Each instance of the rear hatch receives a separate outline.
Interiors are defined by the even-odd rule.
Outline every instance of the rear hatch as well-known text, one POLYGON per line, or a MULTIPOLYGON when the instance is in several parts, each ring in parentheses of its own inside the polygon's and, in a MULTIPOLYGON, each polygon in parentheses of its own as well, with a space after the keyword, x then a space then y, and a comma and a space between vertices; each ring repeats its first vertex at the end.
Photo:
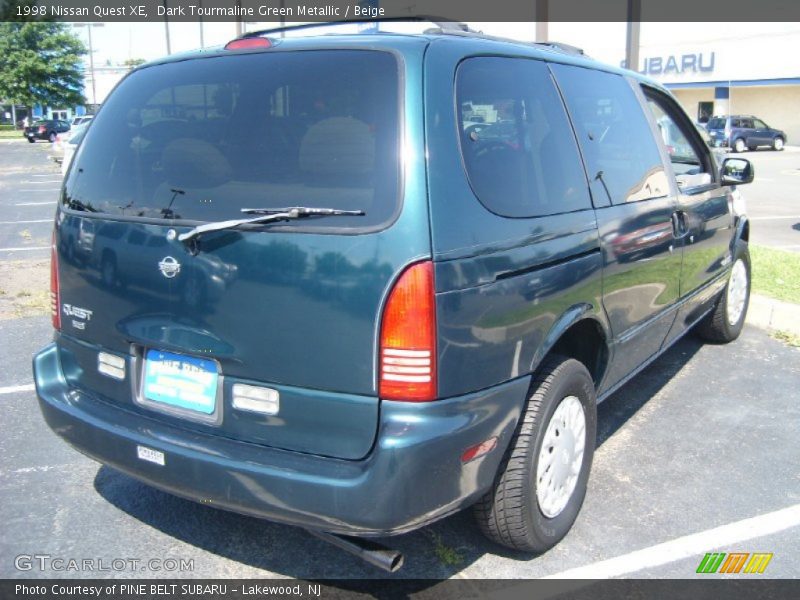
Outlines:
POLYGON ((401 182, 401 139, 421 124, 403 117, 404 62, 396 52, 331 48, 324 50, 272 48, 268 51, 222 53, 142 68, 128 76, 105 103, 77 152, 64 187, 57 228, 62 326, 59 344, 63 367, 71 385, 131 410, 184 427, 279 448, 352 459, 367 455, 375 438, 379 405, 375 383, 376 337, 383 299, 395 276, 411 258, 430 254, 426 211, 400 209, 425 202, 424 191, 401 182), (294 205, 365 212, 364 216, 328 216, 246 226, 203 234, 186 244, 176 237, 200 224, 243 218, 242 208, 275 209, 294 205))
POLYGON ((713 117, 708 122, 706 128, 712 143, 712 145, 719 145, 726 140, 726 133, 725 129, 727 118, 713 117))

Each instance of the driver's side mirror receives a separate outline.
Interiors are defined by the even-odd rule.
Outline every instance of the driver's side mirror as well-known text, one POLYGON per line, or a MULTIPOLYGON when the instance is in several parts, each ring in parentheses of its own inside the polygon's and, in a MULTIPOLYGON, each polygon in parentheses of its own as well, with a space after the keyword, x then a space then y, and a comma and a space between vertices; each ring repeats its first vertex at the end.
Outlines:
POLYGON ((752 182, 754 178, 754 169, 751 163, 747 159, 739 158, 727 158, 723 160, 721 171, 721 182, 723 186, 738 185, 747 184, 752 182))

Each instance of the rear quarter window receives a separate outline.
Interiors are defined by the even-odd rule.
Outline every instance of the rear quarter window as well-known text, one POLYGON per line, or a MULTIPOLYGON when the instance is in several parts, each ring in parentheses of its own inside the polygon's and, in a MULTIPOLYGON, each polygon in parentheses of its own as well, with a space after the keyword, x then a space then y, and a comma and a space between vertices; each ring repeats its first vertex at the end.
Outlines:
POLYGON ((664 196, 669 193, 669 184, 657 144, 642 106, 629 83, 620 75, 596 70, 557 64, 553 69, 570 112, 587 165, 589 178, 601 182, 612 204, 618 204, 664 196))
POLYGON ((119 85, 98 114, 79 149, 65 187, 64 203, 70 208, 117 216, 195 222, 241 218, 241 208, 323 207, 365 211, 367 216, 303 220, 302 228, 322 226, 364 229, 388 223, 397 212, 399 201, 399 60, 390 52, 327 50, 239 54, 194 59, 149 67, 134 72, 119 85))
POLYGON ((492 212, 506 217, 532 217, 581 210, 591 206, 588 187, 575 140, 562 103, 545 64, 536 60, 496 57, 478 57, 464 60, 458 68, 456 79, 456 101, 460 147, 469 181, 478 199, 492 212))

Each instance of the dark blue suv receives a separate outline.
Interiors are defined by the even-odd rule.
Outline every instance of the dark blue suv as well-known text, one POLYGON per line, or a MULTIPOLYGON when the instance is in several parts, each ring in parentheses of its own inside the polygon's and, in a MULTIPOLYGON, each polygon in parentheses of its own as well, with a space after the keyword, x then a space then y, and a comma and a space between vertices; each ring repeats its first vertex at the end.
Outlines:
POLYGON ((731 187, 753 180, 749 161, 729 157, 721 168, 669 91, 635 73, 610 67, 557 47, 518 43, 444 28, 419 35, 370 34, 281 39, 271 32, 249 34, 219 49, 152 62, 131 72, 103 104, 69 168, 56 216, 51 276, 54 340, 33 359, 40 408, 50 428, 81 452, 162 490, 220 508, 296 525, 392 570, 401 558, 362 539, 406 532, 473 505, 479 526, 491 539, 514 549, 541 553, 556 544, 570 529, 584 500, 596 437, 596 406, 694 327, 709 340, 728 343, 742 332, 750 292, 749 221, 733 211, 731 187), (72 247, 87 229, 95 233, 80 249, 72 247))
POLYGON ((714 116, 708 121, 707 128, 713 147, 728 147, 739 153, 748 150, 754 151, 759 147, 767 146, 777 151, 782 151, 787 139, 785 132, 770 127, 760 119, 750 115, 714 116))

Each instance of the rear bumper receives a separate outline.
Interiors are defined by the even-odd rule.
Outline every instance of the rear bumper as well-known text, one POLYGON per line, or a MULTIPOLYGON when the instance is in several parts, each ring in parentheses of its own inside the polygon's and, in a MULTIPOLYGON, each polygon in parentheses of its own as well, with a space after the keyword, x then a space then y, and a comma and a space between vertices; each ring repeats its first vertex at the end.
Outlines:
POLYGON ((285 451, 186 430, 129 411, 66 385, 55 344, 51 344, 34 357, 34 375, 40 407, 49 426, 77 450, 148 484, 174 494, 220 508, 280 522, 343 534, 369 536, 396 534, 412 530, 469 505, 489 489, 521 413, 530 381, 528 376, 474 394, 423 404, 382 401, 377 442, 364 460, 350 461, 285 451), (483 457, 463 465, 459 459, 464 449, 498 435, 498 448, 483 457), (163 467, 137 458, 138 444, 165 453, 163 467))

